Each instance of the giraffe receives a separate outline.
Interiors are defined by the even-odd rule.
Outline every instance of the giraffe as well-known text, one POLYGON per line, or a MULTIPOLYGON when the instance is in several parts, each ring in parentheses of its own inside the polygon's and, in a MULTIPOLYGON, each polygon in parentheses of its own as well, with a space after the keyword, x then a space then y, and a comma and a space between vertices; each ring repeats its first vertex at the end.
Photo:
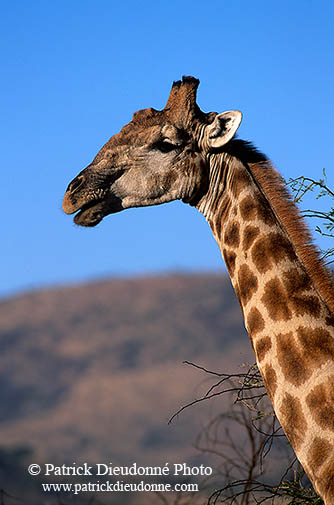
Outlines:
POLYGON ((267 158, 248 142, 234 138, 243 116, 239 111, 203 113, 195 101, 199 80, 192 77, 183 77, 182 81, 174 82, 165 108, 160 111, 150 108, 136 112, 131 122, 105 144, 90 165, 78 174, 67 187, 63 202, 63 210, 68 214, 76 213, 73 221, 80 226, 95 226, 107 215, 129 208, 160 204, 178 199, 195 207, 205 216, 219 246, 242 310, 244 320, 265 386, 277 416, 296 454, 318 493, 327 505, 334 505, 334 287, 332 278, 321 261, 305 224, 289 195, 280 176, 267 158))

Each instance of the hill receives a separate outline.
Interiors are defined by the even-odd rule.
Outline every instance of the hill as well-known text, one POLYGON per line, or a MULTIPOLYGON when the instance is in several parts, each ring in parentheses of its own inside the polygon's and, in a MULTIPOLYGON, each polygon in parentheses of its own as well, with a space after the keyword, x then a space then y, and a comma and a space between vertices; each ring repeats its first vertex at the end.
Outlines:
POLYGON ((185 411, 169 426, 168 419, 179 408, 205 392, 208 387, 208 377, 197 369, 181 362, 187 360, 214 370, 228 372, 237 370, 241 363, 254 360, 243 324, 239 306, 228 279, 218 275, 172 275, 168 276, 106 281, 32 292, 0 301, 0 338, 1 344, 0 367, 2 407, 0 414, 1 442, 0 464, 0 485, 13 496, 25 496, 30 504, 28 491, 38 479, 27 476, 25 466, 30 463, 50 462, 55 465, 77 462, 153 465, 186 461, 191 465, 205 460, 193 446, 197 433, 215 412, 224 408, 225 400, 221 398, 213 403, 201 404, 185 411))

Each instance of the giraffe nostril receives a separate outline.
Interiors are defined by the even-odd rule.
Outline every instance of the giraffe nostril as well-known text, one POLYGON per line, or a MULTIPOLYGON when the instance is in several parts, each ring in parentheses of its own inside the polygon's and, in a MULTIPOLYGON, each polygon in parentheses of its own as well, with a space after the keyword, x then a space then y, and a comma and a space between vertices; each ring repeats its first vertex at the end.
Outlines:
POLYGON ((85 176, 81 175, 77 177, 69 184, 67 190, 69 193, 73 193, 77 191, 82 185, 84 181, 84 177, 85 176))

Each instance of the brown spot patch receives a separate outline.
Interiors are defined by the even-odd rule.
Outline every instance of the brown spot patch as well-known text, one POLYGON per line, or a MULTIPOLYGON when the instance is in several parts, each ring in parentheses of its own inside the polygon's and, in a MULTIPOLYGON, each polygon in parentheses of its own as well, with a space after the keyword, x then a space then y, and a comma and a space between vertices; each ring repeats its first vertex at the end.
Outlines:
POLYGON ((334 361, 334 339, 329 332, 321 328, 315 328, 315 329, 304 327, 299 327, 297 332, 304 356, 308 366, 308 368, 315 368, 329 361, 334 361))
POLYGON ((333 503, 334 491, 334 457, 332 456, 329 460, 325 462, 325 463, 317 475, 316 485, 316 489, 324 500, 329 505, 333 503))
POLYGON ((301 271, 296 268, 292 268, 284 273, 284 280, 287 292, 289 296, 297 292, 300 293, 311 288, 312 284, 309 275, 305 271, 301 271))
POLYGON ((297 340, 291 332, 284 334, 282 333, 277 336, 277 355, 279 363, 286 379, 298 387, 311 377, 312 371, 328 361, 334 361, 334 340, 328 332, 320 328, 316 329, 312 329, 300 326, 297 330, 297 340))
POLYGON ((234 252, 224 249, 223 252, 223 256, 228 270, 231 277, 233 277, 235 269, 235 265, 236 255, 234 252))
POLYGON ((295 450, 298 450, 304 439, 304 436, 307 430, 307 423, 302 409, 300 400, 288 393, 286 393, 282 401, 281 406, 279 410, 279 419, 286 434, 290 442, 295 450))
POLYGON ((248 225, 245 229, 243 235, 243 247, 244 251, 246 251, 250 248, 258 234, 259 234, 259 228, 256 227, 251 225, 248 225))
POLYGON ((291 297, 290 301, 295 314, 302 316, 308 314, 314 317, 319 317, 321 309, 319 299, 315 296, 312 295, 308 296, 295 296, 291 297))
POLYGON ((286 379, 291 383, 299 387, 302 384, 310 377, 312 372, 308 369, 306 361, 303 354, 298 347, 292 332, 284 334, 282 333, 277 335, 277 356, 279 364, 286 379))
POLYGON ((275 371, 272 365, 266 365, 263 370, 262 373, 264 384, 267 391, 271 399, 273 399, 277 388, 277 376, 275 371))
POLYGON ((251 255, 254 263, 257 269, 261 273, 265 273, 270 269, 272 264, 271 259, 267 251, 268 247, 268 241, 267 237, 260 237, 255 243, 251 250, 251 255))
POLYGON ((242 304, 246 305, 257 291, 258 283, 257 279, 250 269, 247 264, 243 264, 240 268, 238 272, 238 282, 240 299, 242 304))
POLYGON ((267 336, 263 337, 256 341, 255 345, 256 353, 258 361, 262 361, 267 353, 271 348, 272 346, 271 339, 267 336))
POLYGON ((233 222, 228 225, 226 230, 224 234, 224 243, 228 246, 232 248, 235 248, 239 246, 240 238, 239 228, 239 224, 237 222, 233 222))
POLYGON ((276 264, 285 259, 288 259, 292 261, 296 259, 296 256, 292 244, 289 239, 285 236, 279 233, 275 232, 268 233, 268 252, 276 264))
POLYGON ((267 200, 259 193, 258 198, 258 204, 257 208, 258 218, 268 225, 273 225, 277 223, 277 220, 267 200))
POLYGON ((293 268, 283 274, 283 278, 288 297, 295 314, 303 316, 303 315, 308 314, 314 317, 319 317, 321 308, 319 300, 316 296, 303 294, 304 291, 310 289, 311 285, 311 279, 304 271, 300 271, 296 268, 293 268))
POLYGON ((290 319, 292 315, 288 305, 288 299, 283 285, 281 281, 276 277, 267 282, 264 289, 264 293, 261 299, 266 307, 269 315, 272 320, 277 321, 283 320, 286 321, 290 319))
POLYGON ((244 198, 240 203, 240 209, 241 215, 244 220, 253 220, 256 218, 269 225, 274 225, 278 222, 267 200, 258 192, 253 197, 249 195, 244 198))
POLYGON ((306 398, 306 402, 311 412, 314 419, 321 428, 334 431, 334 376, 330 376, 324 383, 314 387, 306 398))
POLYGON ((332 453, 333 449, 332 445, 326 440, 319 437, 316 437, 313 441, 309 450, 307 458, 308 462, 308 465, 312 468, 318 469, 321 465, 322 466, 331 453, 332 453))
POLYGON ((246 196, 240 203, 240 212, 243 219, 248 221, 249 220, 254 220, 257 214, 257 209, 256 202, 252 197, 248 196, 246 196))
POLYGON ((296 259, 293 247, 288 238, 280 233, 275 232, 271 232, 264 237, 260 237, 254 244, 251 251, 253 260, 259 272, 264 273, 270 269, 274 265, 285 259, 292 261, 296 259))
POLYGON ((259 311, 257 308, 253 307, 249 312, 247 319, 247 326, 250 336, 253 336, 263 330, 265 326, 264 320, 259 311))

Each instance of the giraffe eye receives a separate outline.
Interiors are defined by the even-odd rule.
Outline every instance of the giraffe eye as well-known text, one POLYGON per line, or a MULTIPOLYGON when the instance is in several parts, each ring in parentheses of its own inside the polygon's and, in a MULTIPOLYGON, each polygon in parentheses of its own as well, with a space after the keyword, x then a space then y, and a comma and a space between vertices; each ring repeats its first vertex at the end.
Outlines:
POLYGON ((167 141, 160 141, 156 143, 154 147, 161 152, 166 153, 171 152, 171 151, 176 149, 180 147, 179 146, 167 141))

